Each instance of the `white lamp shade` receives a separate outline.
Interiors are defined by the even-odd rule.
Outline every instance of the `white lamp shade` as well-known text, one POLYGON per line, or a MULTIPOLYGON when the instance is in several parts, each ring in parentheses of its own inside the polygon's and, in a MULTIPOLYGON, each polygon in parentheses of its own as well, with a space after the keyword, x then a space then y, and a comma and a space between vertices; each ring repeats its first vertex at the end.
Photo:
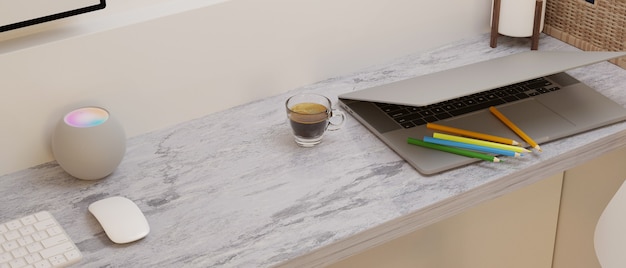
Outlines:
POLYGON ((52 136, 52 150, 57 163, 68 173, 77 178, 87 180, 94 180, 103 178, 109 175, 117 168, 124 156, 126 148, 126 139, 124 131, 120 123, 103 108, 95 107, 83 107, 70 112, 63 117, 57 124, 52 136))
MULTIPOLYGON (((536 0, 501 0, 500 12, 498 28, 498 33, 512 37, 527 37, 532 36, 534 23, 536 0)), ((548 0, 544 0, 542 3, 541 23, 539 29, 543 29, 545 16, 546 4, 548 0)))

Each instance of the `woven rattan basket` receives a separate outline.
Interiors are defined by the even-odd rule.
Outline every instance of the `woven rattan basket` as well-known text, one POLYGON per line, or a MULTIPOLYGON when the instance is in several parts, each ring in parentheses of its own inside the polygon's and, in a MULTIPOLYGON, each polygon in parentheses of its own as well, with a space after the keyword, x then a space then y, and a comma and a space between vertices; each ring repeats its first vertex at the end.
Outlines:
MULTIPOLYGON (((547 0, 546 6, 545 23, 543 32, 558 39, 568 43, 583 50, 594 51, 622 51, 626 50, 626 0, 595 0, 593 4, 583 0, 547 0)), ((612 61, 614 63, 626 69, 626 56, 612 61)))

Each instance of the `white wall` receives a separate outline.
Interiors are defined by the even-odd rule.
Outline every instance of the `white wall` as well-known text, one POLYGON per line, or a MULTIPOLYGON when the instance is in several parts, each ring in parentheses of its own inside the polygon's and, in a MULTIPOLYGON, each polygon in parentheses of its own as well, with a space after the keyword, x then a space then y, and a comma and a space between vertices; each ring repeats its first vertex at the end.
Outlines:
POLYGON ((128 136, 133 136, 257 99, 283 92, 327 78, 353 72, 364 67, 386 62, 400 56, 425 50, 460 39, 489 31, 490 0, 446 0, 442 1, 408 0, 239 0, 222 1, 178 0, 143 1, 141 5, 124 4, 122 0, 109 0, 107 9, 23 31, 0 33, 0 123, 2 134, 0 141, 0 175, 53 160, 49 147, 49 136, 54 125, 66 111, 82 105, 102 105, 116 115, 125 127, 128 136))

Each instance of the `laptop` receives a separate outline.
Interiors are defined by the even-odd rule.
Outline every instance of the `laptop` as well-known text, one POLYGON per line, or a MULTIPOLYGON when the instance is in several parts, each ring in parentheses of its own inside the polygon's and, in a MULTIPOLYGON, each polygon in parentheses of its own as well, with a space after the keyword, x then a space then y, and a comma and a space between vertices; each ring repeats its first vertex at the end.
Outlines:
POLYGON ((479 161, 475 159, 408 144, 407 137, 421 139, 425 136, 432 136, 433 132, 425 127, 428 122, 514 139, 526 147, 530 147, 526 143, 487 110, 493 105, 527 134, 540 144, 618 122, 626 119, 626 109, 563 71, 623 56, 626 52, 542 51, 528 51, 396 82, 339 95, 339 105, 359 121, 422 174, 434 174, 479 161))

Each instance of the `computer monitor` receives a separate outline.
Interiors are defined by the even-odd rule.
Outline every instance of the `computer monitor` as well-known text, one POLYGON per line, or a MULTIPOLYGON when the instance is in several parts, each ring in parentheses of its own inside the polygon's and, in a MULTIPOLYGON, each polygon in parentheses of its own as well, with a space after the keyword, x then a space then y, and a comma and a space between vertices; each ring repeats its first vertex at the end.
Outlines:
POLYGON ((105 0, 0 0, 0 32, 12 30, 32 25, 59 19, 105 8, 106 5, 105 0))

